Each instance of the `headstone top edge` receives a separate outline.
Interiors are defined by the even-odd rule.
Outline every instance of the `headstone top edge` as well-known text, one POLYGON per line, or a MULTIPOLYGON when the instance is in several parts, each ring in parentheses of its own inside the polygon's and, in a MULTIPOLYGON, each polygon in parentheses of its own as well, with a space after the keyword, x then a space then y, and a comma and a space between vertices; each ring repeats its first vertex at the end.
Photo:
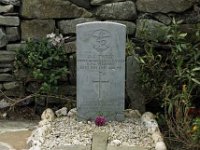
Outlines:
POLYGON ((90 21, 92 22, 88 22, 77 24, 76 27, 79 27, 87 25, 99 24, 103 24, 102 25, 104 24, 115 25, 121 26, 125 28, 126 28, 126 25, 120 23, 109 21, 90 21))

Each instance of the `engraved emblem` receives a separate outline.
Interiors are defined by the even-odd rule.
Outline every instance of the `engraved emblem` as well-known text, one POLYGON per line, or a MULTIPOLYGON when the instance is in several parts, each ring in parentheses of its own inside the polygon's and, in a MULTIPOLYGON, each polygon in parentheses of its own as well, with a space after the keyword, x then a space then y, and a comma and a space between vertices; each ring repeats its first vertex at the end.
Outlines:
POLYGON ((101 29, 97 30, 95 30, 92 35, 92 36, 94 39, 93 43, 92 44, 93 48, 99 52, 102 52, 106 50, 110 47, 111 37, 111 33, 109 31, 101 29))

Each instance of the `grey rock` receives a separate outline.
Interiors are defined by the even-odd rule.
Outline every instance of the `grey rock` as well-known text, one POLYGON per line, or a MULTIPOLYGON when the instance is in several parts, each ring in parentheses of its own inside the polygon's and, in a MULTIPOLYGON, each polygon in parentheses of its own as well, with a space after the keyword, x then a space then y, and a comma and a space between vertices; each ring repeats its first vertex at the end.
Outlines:
POLYGON ((72 53, 76 52, 76 43, 74 40, 73 42, 69 42, 64 44, 64 47, 67 53, 72 53))
POLYGON ((0 27, 0 47, 4 47, 7 43, 7 38, 5 33, 0 27))
POLYGON ((116 2, 127 1, 125 0, 91 0, 90 4, 91 2, 91 5, 100 5, 108 3, 112 3, 116 2))
POLYGON ((158 41, 162 41, 166 40, 167 33, 168 31, 168 27, 162 23, 159 22, 151 19, 139 19, 138 21, 137 19, 136 28, 136 38, 147 40, 158 41))
POLYGON ((0 99, 0 109, 5 108, 10 106, 11 104, 9 102, 8 103, 6 99, 2 99, 1 101, 0 99))
POLYGON ((9 82, 3 83, 3 85, 4 89, 9 90, 19 87, 19 83, 15 81, 13 82, 9 82))
POLYGON ((22 21, 21 24, 21 36, 22 40, 27 40, 29 38, 39 39, 40 38, 46 37, 46 35, 51 33, 54 32, 55 26, 55 21, 53 20, 25 20, 27 21, 22 21))
POLYGON ((11 51, 2 51, 4 50, 0 51, 0 62, 10 62, 14 61, 15 57, 15 52, 11 51))
POLYGON ((166 24, 164 25, 169 25, 170 24, 172 20, 169 16, 159 13, 157 14, 155 14, 154 17, 160 22, 166 24))
POLYGON ((135 23, 128 21, 112 20, 108 20, 108 21, 120 23, 126 25, 126 34, 131 35, 135 34, 136 27, 135 23))
POLYGON ((90 0, 68 0, 70 1, 78 6, 88 9, 90 8, 90 0))
POLYGON ((67 107, 64 107, 56 111, 55 112, 56 116, 59 117, 63 116, 67 116, 68 112, 67 111, 67 107))
POLYGON ((144 96, 143 96, 141 91, 140 90, 139 84, 138 82, 139 78, 138 73, 139 75, 139 65, 135 59, 135 57, 133 56, 128 56, 127 59, 127 69, 126 80, 127 80, 126 84, 126 88, 127 94, 129 98, 130 102, 130 106, 128 106, 132 109, 135 109, 141 111, 139 112, 144 112, 145 110, 145 101, 144 96))
MULTIPOLYGON (((17 88, 9 90, 5 90, 4 93, 6 96, 17 97, 21 97, 25 96, 25 90, 21 85, 20 88, 17 88)), ((27 103, 27 101, 26 101, 24 102, 20 103, 23 104, 27 103)))
POLYGON ((1 62, 0 65, 1 68, 13 68, 13 64, 12 64, 9 62, 1 62))
POLYGON ((16 5, 14 6, 19 6, 20 4, 20 0, 0 0, 0 3, 7 4, 16 5))
POLYGON ((106 20, 110 19, 123 20, 135 20, 137 16, 136 7, 135 8, 135 3, 131 1, 125 1, 127 2, 122 2, 106 4, 98 7, 95 12, 96 16, 102 19, 106 19, 106 20))
POLYGON ((125 146, 127 145, 116 146, 109 144, 108 145, 107 150, 147 150, 147 149, 142 147, 136 146, 125 146))
POLYGON ((0 73, 5 73, 13 71, 12 70, 12 68, 1 68, 0 71, 0 73))
POLYGON ((26 45, 23 43, 17 43, 15 44, 7 44, 6 46, 6 50, 9 51, 15 51, 24 46, 26 45))
POLYGON ((0 25, 9 26, 19 26, 20 22, 19 17, 13 16, 0 16, 0 25))
POLYGON ((5 5, 0 5, 0 13, 4 13, 13 12, 13 7, 14 9, 13 5, 7 5, 3 6, 5 5))
POLYGON ((137 0, 136 5, 137 5, 137 9, 142 12, 148 12, 153 13, 160 12, 164 13, 175 12, 183 12, 188 9, 191 8, 196 0, 150 0, 152 1, 148 0, 137 0))
POLYGON ((58 22, 58 27, 60 30, 62 34, 64 34, 75 33, 76 31, 76 25, 81 23, 95 21, 97 20, 94 18, 79 18, 77 19, 67 20, 63 20, 58 22))
POLYGON ((14 78, 13 75, 6 73, 1 73, 0 76, 0 81, 13 81, 14 78))
POLYGON ((108 133, 98 132, 94 134, 92 138, 92 150, 107 150, 107 145, 108 137, 109 137, 108 133))
POLYGON ((20 40, 20 35, 18 27, 7 27, 6 30, 7 40, 9 41, 13 41, 11 42, 15 41, 20 40))
POLYGON ((73 18, 86 17, 90 17, 93 15, 85 9, 77 6, 68 1, 64 0, 53 0, 49 1, 43 0, 22 0, 22 7, 21 14, 23 17, 30 18, 51 19, 49 18, 73 18), (45 4, 45 8, 44 6, 45 4))

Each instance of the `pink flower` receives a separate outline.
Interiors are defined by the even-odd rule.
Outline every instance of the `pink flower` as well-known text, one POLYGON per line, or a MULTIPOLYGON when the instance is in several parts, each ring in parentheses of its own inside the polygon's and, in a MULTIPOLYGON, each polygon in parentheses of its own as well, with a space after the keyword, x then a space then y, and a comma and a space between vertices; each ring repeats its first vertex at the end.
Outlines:
POLYGON ((103 116, 97 116, 95 120, 95 124, 98 126, 104 126, 106 122, 106 118, 103 116))

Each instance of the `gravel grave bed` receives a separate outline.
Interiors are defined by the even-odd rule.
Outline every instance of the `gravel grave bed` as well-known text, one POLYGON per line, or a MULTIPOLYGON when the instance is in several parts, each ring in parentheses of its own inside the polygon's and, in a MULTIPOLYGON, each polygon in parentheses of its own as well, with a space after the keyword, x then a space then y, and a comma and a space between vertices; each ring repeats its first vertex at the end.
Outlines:
POLYGON ((50 129, 48 134, 46 134, 45 138, 42 143, 41 145, 41 149, 48 150, 57 149, 55 148, 64 145, 91 145, 92 143, 92 135, 96 132, 105 132, 109 134, 108 143, 120 145, 140 146, 145 148, 149 150, 151 150, 155 149, 155 145, 153 139, 152 140, 152 135, 148 130, 146 126, 144 125, 140 119, 126 119, 126 120, 122 122, 110 121, 112 122, 107 122, 105 126, 99 126, 101 127, 96 126, 94 122, 88 121, 76 121, 75 119, 71 119, 68 117, 64 117, 60 118, 56 118, 53 122, 51 122, 46 126, 50 126, 50 129))

